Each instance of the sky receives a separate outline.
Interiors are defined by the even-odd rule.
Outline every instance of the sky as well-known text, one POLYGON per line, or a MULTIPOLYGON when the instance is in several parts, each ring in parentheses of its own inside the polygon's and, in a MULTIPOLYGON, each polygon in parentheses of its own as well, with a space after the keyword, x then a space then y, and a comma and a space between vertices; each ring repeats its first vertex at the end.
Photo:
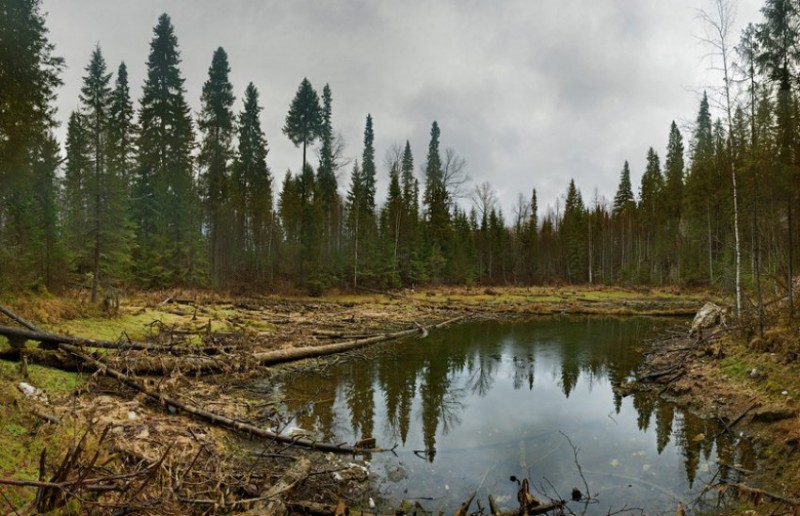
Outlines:
MULTIPOLYGON (((41 0, 52 42, 66 63, 57 103, 61 140, 69 113, 79 107, 79 89, 93 48, 99 43, 111 72, 123 61, 127 64, 135 107, 140 99, 153 27, 162 12, 170 14, 178 39, 187 98, 195 113, 200 111, 200 93, 215 49, 222 46, 228 54, 238 114, 245 88, 251 80, 261 93, 262 123, 269 145, 268 161, 278 189, 287 169, 299 171, 303 154, 281 132, 288 108, 304 76, 320 92, 329 83, 333 96, 333 127, 346 143, 345 158, 360 158, 366 115, 373 115, 378 173, 378 199, 384 199, 389 178, 385 158, 392 147, 410 142, 421 184, 433 120, 441 127, 441 149, 450 148, 465 161, 469 179, 461 204, 468 208, 474 186, 489 181, 508 220, 512 220, 520 193, 527 199, 535 187, 541 213, 565 195, 570 178, 574 179, 587 204, 598 196, 613 200, 624 160, 630 161, 632 181, 637 192, 648 148, 653 147, 663 161, 670 123, 675 119, 687 142, 704 88, 713 100, 722 81, 700 39, 705 29, 696 11, 711 8, 710 0, 330 0, 41 0)), ((747 22, 760 22, 761 0, 738 1, 733 44, 747 22)), ((339 171, 339 191, 347 190, 351 165, 339 171)))

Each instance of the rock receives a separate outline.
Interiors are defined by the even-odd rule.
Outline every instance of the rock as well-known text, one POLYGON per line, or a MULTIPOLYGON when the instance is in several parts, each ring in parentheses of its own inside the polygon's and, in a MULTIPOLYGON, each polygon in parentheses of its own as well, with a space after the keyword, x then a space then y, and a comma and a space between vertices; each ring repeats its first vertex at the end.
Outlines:
POLYGON ((48 403, 48 399, 46 394, 41 390, 37 388, 32 385, 25 382, 19 382, 18 389, 29 399, 39 401, 46 404, 48 403))
POLYGON ((710 328, 718 324, 725 325, 725 314, 723 309, 718 305, 712 302, 707 302, 697 313, 693 320, 689 334, 690 337, 696 335, 702 335, 702 329, 710 328))

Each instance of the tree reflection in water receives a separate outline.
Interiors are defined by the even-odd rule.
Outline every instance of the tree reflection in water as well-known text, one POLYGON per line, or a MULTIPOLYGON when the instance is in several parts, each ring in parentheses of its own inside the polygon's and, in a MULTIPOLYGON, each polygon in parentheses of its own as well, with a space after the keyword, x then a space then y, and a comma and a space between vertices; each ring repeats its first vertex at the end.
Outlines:
MULTIPOLYGON (((506 453, 523 453, 520 464, 538 461, 542 468, 545 454, 554 453, 541 438, 542 431, 571 430, 585 432, 587 440, 619 439, 621 444, 610 443, 584 451, 584 460, 600 462, 593 469, 609 468, 607 454, 636 442, 651 440, 655 456, 675 448, 683 465, 685 479, 691 489, 703 464, 716 458, 725 465, 737 463, 752 467, 752 449, 712 421, 704 420, 647 393, 636 393, 626 402, 610 387, 625 382, 638 367, 645 340, 669 323, 650 319, 583 319, 541 319, 525 322, 478 322, 432 333, 428 338, 383 345, 380 353, 368 360, 353 360, 328 369, 325 377, 305 373, 286 382, 287 405, 298 425, 329 441, 355 440, 375 436, 381 445, 419 451, 431 463, 441 462, 437 452, 451 448, 479 450, 492 446, 506 453), (620 415, 628 405, 636 412, 620 415), (629 416, 632 428, 624 428, 629 416)), ((719 473, 725 480, 736 472, 723 468, 719 473)), ((602 473, 594 482, 603 485, 602 473)))

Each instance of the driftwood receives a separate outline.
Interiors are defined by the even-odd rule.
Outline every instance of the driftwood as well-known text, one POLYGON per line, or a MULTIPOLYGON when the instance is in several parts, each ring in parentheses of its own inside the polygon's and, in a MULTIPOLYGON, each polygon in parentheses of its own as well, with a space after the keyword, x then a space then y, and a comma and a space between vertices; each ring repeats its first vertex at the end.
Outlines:
POLYGON ((77 347, 67 344, 61 344, 60 347, 96 368, 101 372, 134 389, 165 406, 186 412, 201 420, 250 435, 285 443, 322 451, 340 453, 358 454, 363 455, 383 450, 376 448, 367 449, 327 443, 321 443, 305 438, 296 439, 291 437, 275 433, 257 426, 220 415, 192 406, 148 388, 124 373, 108 367, 96 359, 84 353, 77 347))

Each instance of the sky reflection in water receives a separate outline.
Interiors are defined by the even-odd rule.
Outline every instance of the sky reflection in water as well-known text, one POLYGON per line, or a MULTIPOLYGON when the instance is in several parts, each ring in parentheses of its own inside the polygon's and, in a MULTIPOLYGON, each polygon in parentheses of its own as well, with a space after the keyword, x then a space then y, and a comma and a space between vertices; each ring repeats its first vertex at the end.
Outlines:
POLYGON ((751 450, 711 422, 707 422, 650 395, 639 394, 622 399, 611 388, 631 376, 640 362, 645 341, 672 322, 650 319, 543 319, 524 322, 475 322, 432 333, 426 340, 413 339, 376 348, 374 358, 349 362, 326 369, 323 374, 295 376, 283 385, 288 410, 295 416, 294 424, 314 432, 319 439, 334 442, 353 441, 373 435, 382 448, 399 444, 397 455, 375 454, 372 469, 385 478, 385 494, 394 501, 413 497, 434 497, 422 504, 429 510, 452 510, 478 488, 480 497, 493 494, 503 508, 515 508, 516 485, 509 481, 509 476, 527 477, 550 496, 567 498, 572 487, 583 487, 566 434, 579 450, 579 460, 591 490, 600 499, 587 513, 605 514, 609 508, 640 507, 650 511, 674 511, 677 501, 691 502, 717 469, 717 453, 722 462, 753 467, 751 450))

